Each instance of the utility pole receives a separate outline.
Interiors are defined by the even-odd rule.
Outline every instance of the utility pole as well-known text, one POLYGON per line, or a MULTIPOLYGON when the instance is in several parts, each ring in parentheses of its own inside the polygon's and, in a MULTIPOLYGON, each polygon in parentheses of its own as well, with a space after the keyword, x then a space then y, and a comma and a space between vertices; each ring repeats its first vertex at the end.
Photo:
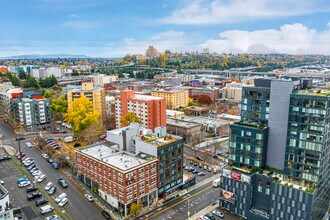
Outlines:
MULTIPOLYGON (((19 155, 21 155, 21 149, 20 142, 20 138, 18 138, 18 143, 19 151, 19 155)), ((22 161, 20 157, 20 162, 22 167, 22 161)))
POLYGON ((188 213, 188 220, 190 215, 189 208, 189 197, 188 200, 188 210, 187 215, 188 213))

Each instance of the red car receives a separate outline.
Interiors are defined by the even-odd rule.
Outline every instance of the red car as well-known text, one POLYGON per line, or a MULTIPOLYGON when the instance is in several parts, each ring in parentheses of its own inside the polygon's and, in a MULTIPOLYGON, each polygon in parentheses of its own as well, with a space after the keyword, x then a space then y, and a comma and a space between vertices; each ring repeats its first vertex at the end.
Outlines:
POLYGON ((17 157, 23 152, 19 152, 15 154, 15 157, 17 157))
POLYGON ((19 159, 22 161, 28 158, 28 156, 25 156, 19 159))

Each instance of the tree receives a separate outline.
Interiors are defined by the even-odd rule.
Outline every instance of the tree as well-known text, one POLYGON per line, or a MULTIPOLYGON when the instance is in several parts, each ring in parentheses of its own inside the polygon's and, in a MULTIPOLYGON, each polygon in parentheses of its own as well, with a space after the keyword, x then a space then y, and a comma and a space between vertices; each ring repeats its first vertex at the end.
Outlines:
POLYGON ((122 127, 125 127, 129 125, 129 124, 133 122, 137 122, 140 123, 140 121, 138 117, 132 112, 128 112, 126 115, 121 117, 120 122, 122 127))
POLYGON ((27 79, 27 75, 24 70, 20 70, 18 76, 20 79, 27 79))
POLYGON ((35 140, 34 143, 35 141, 36 145, 39 149, 43 149, 44 146, 48 144, 47 143, 45 139, 40 137, 39 135, 35 140))
POLYGON ((135 216, 141 209, 142 211, 142 204, 140 204, 132 203, 130 209, 130 215, 135 216))
POLYGON ((122 70, 120 69, 118 72, 118 78, 125 78, 125 77, 122 70))
POLYGON ((102 127, 95 123, 93 123, 89 125, 83 130, 81 132, 79 135, 79 139, 87 143, 92 144, 98 141, 101 134, 104 130, 102 127))
POLYGON ((89 125, 94 123, 99 124, 99 120, 100 112, 96 110, 93 109, 93 104, 86 96, 82 96, 72 102, 72 106, 67 112, 64 116, 65 121, 71 125, 72 125, 72 130, 75 135, 79 135, 82 130, 86 129, 89 125))
POLYGON ((189 98, 188 101, 188 106, 195 106, 198 104, 195 103, 193 98, 189 98))
POLYGON ((53 154, 52 159, 53 157, 54 162, 58 163, 60 167, 64 167, 67 163, 68 162, 67 157, 68 157, 65 153, 59 152, 55 152, 57 153, 53 154))
POLYGON ((203 105, 208 105, 212 104, 212 102, 211 98, 207 95, 202 94, 202 95, 199 96, 197 100, 199 101, 197 102, 203 105))
POLYGON ((27 79, 24 81, 23 86, 25 88, 34 88, 39 89, 40 87, 39 83, 38 82, 35 78, 31 76, 27 76, 27 79))
POLYGON ((53 115, 56 119, 60 119, 61 120, 63 116, 63 114, 67 112, 68 104, 67 100, 62 96, 58 97, 60 98, 53 99, 52 98, 50 107, 52 111, 53 115))
POLYGON ((49 98, 53 95, 52 94, 51 90, 47 89, 46 89, 43 94, 43 95, 45 98, 49 98))

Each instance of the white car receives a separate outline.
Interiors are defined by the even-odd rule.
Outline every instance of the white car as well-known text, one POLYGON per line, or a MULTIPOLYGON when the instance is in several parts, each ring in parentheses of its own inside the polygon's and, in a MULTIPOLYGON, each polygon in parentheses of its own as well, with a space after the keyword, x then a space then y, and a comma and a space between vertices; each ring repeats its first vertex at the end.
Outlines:
POLYGON ((59 206, 62 207, 68 202, 68 199, 66 197, 64 198, 59 202, 59 206))
POLYGON ((48 159, 49 158, 47 154, 44 153, 43 155, 42 153, 42 157, 46 159, 48 159))
POLYGON ((45 220, 60 220, 60 218, 56 215, 53 215, 46 217, 45 220))
POLYGON ((25 166, 30 166, 33 162, 34 164, 34 160, 32 159, 30 160, 29 160, 25 162, 24 163, 25 166))
POLYGON ((31 174, 34 176, 38 176, 42 174, 43 173, 39 170, 35 171, 31 174))
POLYGON ((32 143, 28 142, 26 142, 26 146, 29 148, 30 148, 34 145, 32 143))
POLYGON ((31 184, 30 181, 23 181, 24 182, 21 182, 17 185, 21 188, 27 186, 31 184))
POLYGON ((43 175, 39 176, 37 180, 38 183, 39 181, 39 183, 43 181, 43 180, 47 178, 46 177, 43 173, 43 175))
POLYGON ((67 195, 66 194, 66 193, 64 193, 60 194, 56 199, 55 197, 55 200, 57 203, 60 202, 64 197, 65 199, 67 195))
POLYGON ((94 200, 93 196, 89 194, 85 194, 85 198, 89 201, 92 202, 94 200))
POLYGON ((53 185, 53 183, 52 182, 48 182, 45 187, 45 190, 48 191, 53 185))
POLYGON ((224 214, 220 211, 212 211, 212 214, 221 218, 224 218, 224 214))

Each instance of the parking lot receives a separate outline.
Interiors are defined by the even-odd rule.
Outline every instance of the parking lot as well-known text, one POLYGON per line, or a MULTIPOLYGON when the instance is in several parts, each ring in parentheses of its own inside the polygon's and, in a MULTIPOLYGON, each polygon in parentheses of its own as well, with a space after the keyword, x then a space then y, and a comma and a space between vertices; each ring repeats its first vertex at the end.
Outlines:
MULTIPOLYGON (((10 197, 10 202, 13 208, 20 207, 23 211, 15 216, 20 216, 24 219, 35 220, 39 219, 43 219, 50 215, 54 214, 53 212, 43 215, 40 214, 39 207, 36 206, 35 203, 36 200, 28 201, 27 198, 26 188, 28 187, 19 188, 17 181, 20 178, 28 178, 32 183, 32 176, 23 174, 22 170, 17 166, 15 164, 13 159, 11 160, 1 162, 0 177, 4 182, 4 187, 8 190, 10 197)), ((48 195, 43 194, 42 196, 47 198, 48 195)), ((40 185, 37 186, 40 188, 40 185)))

